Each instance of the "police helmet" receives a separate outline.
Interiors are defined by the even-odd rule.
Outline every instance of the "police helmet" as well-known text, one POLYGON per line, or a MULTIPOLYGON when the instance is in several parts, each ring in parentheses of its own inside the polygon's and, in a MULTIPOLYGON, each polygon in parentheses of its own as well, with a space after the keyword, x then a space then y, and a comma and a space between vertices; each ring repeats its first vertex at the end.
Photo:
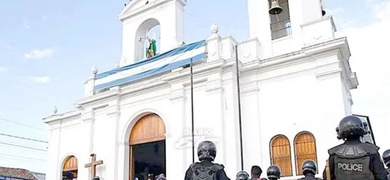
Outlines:
POLYGON ((274 179, 279 179, 281 174, 280 168, 276 165, 271 165, 267 170, 267 176, 270 180, 271 178, 274 179))
POLYGON ((216 147, 214 143, 210 141, 204 141, 200 143, 197 150, 198 158, 201 161, 207 159, 214 161, 214 160, 216 156, 216 147))
POLYGON ((236 180, 250 180, 250 178, 249 174, 245 171, 239 171, 236 176, 236 180))
POLYGON ((359 138, 365 134, 366 134, 366 129, 365 131, 364 125, 361 119, 355 116, 346 116, 340 121, 339 125, 336 129, 337 134, 338 134, 337 138, 340 139, 359 138))
POLYGON ((315 161, 311 160, 305 160, 302 165, 302 172, 305 176, 308 173, 316 174, 317 170, 317 165, 315 161))
POLYGON ((390 149, 389 149, 385 151, 384 152, 382 156, 383 160, 386 165, 386 166, 390 166, 390 149))

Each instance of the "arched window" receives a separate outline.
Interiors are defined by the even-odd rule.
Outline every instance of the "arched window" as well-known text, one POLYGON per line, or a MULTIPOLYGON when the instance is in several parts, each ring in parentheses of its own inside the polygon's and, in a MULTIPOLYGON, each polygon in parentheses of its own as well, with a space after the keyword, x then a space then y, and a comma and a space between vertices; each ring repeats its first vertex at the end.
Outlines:
MULTIPOLYGON (((283 9, 281 13, 276 15, 270 14, 270 19, 271 23, 270 25, 272 36, 272 40, 280 38, 291 35, 291 25, 290 21, 289 4, 288 0, 278 0, 280 7, 283 9)), ((272 1, 274 0, 269 0, 269 7, 272 7, 272 1)))
POLYGON ((291 152, 291 148, 290 143, 287 137, 283 135, 276 135, 271 139, 270 144, 270 150, 271 164, 279 166, 281 170, 281 175, 282 177, 287 176, 292 176, 292 169, 291 152))
POLYGON ((69 156, 64 162, 62 170, 62 179, 71 178, 77 178, 78 174, 78 162, 75 156, 69 156))
POLYGON ((314 136, 309 132, 305 131, 297 134, 294 140, 295 159, 296 165, 296 171, 297 175, 302 175, 302 163, 306 160, 312 160, 318 163, 317 160, 316 144, 314 136))

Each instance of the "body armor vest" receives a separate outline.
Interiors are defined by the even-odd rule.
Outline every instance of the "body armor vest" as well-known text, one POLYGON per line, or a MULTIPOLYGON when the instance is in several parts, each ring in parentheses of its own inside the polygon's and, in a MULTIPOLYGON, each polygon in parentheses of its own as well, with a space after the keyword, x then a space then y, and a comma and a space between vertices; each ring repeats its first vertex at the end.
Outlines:
POLYGON ((375 180, 374 176, 370 169, 370 163, 371 155, 377 152, 378 148, 371 144, 363 143, 358 144, 343 144, 329 150, 329 154, 334 157, 334 172, 336 179, 349 180, 375 180))
POLYGON ((211 166, 202 166, 199 164, 194 164, 190 166, 192 167, 191 168, 193 173, 192 178, 192 180, 217 180, 216 177, 217 171, 219 171, 223 169, 223 166, 216 164, 215 164, 211 166))
POLYGON ((304 177, 297 180, 323 180, 320 178, 313 177, 311 176, 307 176, 309 177, 304 177))
POLYGON ((387 170, 386 168, 387 174, 387 176, 388 180, 390 180, 390 168, 388 168, 387 170))

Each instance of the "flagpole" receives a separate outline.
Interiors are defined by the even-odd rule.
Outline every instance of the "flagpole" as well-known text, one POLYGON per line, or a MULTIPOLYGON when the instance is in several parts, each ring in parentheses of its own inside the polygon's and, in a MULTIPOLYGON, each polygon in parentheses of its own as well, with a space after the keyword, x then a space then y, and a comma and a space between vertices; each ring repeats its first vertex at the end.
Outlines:
POLYGON ((192 128, 192 134, 191 132, 192 140, 192 163, 195 163, 195 149, 194 132, 194 113, 193 92, 193 60, 191 57, 190 66, 191 82, 191 112, 192 118, 191 116, 192 128))
POLYGON ((243 151, 243 146, 242 133, 242 129, 241 112, 241 106, 240 89, 240 84, 239 71, 238 50, 237 45, 235 45, 236 64, 236 70, 237 88, 238 106, 238 112, 239 124, 240 148, 241 166, 241 170, 244 170, 243 151))

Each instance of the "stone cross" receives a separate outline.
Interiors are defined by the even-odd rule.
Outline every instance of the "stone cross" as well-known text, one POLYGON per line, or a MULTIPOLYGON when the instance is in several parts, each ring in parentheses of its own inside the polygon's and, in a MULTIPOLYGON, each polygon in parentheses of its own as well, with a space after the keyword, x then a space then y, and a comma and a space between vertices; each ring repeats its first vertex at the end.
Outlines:
POLYGON ((96 161, 96 154, 92 154, 90 155, 91 157, 91 162, 87 164, 85 164, 86 169, 87 168, 90 168, 91 170, 91 175, 93 179, 96 175, 96 166, 99 165, 103 164, 103 161, 102 160, 96 161))

